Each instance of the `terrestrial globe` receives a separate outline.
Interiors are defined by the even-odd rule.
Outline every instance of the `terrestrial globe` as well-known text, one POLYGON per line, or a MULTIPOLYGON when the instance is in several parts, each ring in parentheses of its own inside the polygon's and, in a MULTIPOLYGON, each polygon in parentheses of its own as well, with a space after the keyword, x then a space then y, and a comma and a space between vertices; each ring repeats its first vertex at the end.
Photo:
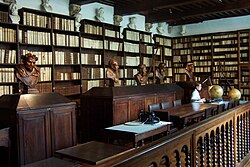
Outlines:
POLYGON ((210 89, 209 92, 209 96, 210 94, 211 99, 218 99, 222 98, 223 92, 223 90, 221 86, 217 85, 213 85, 210 89))
POLYGON ((234 88, 233 88, 229 91, 228 96, 229 98, 233 100, 238 99, 242 98, 241 97, 241 93, 238 89, 234 88))

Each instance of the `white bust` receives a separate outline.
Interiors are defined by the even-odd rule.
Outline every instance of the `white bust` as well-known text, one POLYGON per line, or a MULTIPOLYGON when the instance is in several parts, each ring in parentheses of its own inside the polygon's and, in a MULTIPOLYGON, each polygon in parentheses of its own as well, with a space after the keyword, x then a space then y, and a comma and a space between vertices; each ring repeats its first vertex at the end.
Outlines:
POLYGON ((157 29, 157 33, 159 34, 163 34, 164 32, 163 24, 165 23, 158 23, 158 25, 156 29, 157 29))
POLYGON ((80 24, 82 17, 82 16, 80 12, 81 10, 81 6, 76 4, 70 4, 69 8, 70 16, 76 17, 75 18, 75 27, 76 31, 79 31, 79 29, 81 25, 81 22, 80 24))
POLYGON ((101 22, 105 20, 104 15, 103 17, 104 13, 104 9, 105 8, 101 7, 96 10, 96 14, 95 18, 96 20, 101 22))
POLYGON ((145 29, 147 32, 151 32, 151 31, 152 26, 153 28, 152 23, 145 23, 145 29))
POLYGON ((18 24, 20 20, 20 16, 18 15, 18 11, 16 3, 16 1, 13 1, 9 6, 9 16, 12 23, 17 24, 18 24))
POLYGON ((123 21, 123 20, 122 16, 118 15, 114 15, 114 19, 113 17, 114 21, 114 25, 120 26, 121 21, 123 21))
POLYGON ((130 17, 129 20, 129 24, 127 24, 127 27, 132 29, 136 29, 136 17, 130 17))
POLYGON ((49 0, 42 0, 41 8, 43 11, 50 12, 53 10, 51 5, 49 4, 49 0))

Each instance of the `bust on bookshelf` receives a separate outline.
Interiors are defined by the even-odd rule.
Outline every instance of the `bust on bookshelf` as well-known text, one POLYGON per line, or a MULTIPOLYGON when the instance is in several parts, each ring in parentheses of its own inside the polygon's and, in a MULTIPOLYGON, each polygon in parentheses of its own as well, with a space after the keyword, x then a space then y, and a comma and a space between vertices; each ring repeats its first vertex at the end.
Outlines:
POLYGON ((35 64, 35 63, 38 59, 36 56, 30 53, 26 54, 21 56, 22 61, 23 59, 23 64, 19 65, 15 68, 15 75, 18 80, 21 81, 21 88, 20 93, 22 94, 26 94, 39 93, 39 92, 36 88, 40 75, 40 70, 35 64))
POLYGON ((80 32, 79 31, 81 25, 80 21, 81 21, 82 16, 80 12, 81 10, 81 6, 77 4, 70 4, 69 11, 70 9, 70 16, 76 17, 75 18, 75 27, 76 31, 80 32))
POLYGON ((190 62, 186 62, 185 65, 186 80, 187 81, 192 81, 190 82, 195 81, 195 77, 194 77, 192 69, 193 65, 194 64, 190 62))
POLYGON ((148 75, 147 71, 146 66, 145 64, 139 64, 137 68, 138 73, 135 75, 134 76, 135 80, 137 83, 137 85, 146 85, 148 82, 148 75))
POLYGON ((101 7, 97 9, 95 19, 96 17, 96 20, 101 22, 105 20, 104 15, 103 17, 104 13, 104 9, 105 8, 101 7))
POLYGON ((129 24, 126 26, 131 29, 136 29, 136 17, 130 17, 129 20, 129 24))
POLYGON ((16 3, 16 1, 14 0, 11 4, 10 2, 9 9, 9 15, 11 22, 11 23, 18 24, 19 24, 20 18, 19 14, 18 16, 18 11, 16 3))
POLYGON ((108 68, 106 70, 107 86, 111 87, 115 87, 119 86, 119 66, 117 61, 113 59, 110 59, 108 68))
POLYGON ((120 26, 121 21, 123 21, 123 17, 119 15, 114 15, 114 19, 113 17, 114 21, 114 25, 120 26))
POLYGON ((43 11, 50 12, 53 10, 51 5, 49 4, 49 0, 42 0, 41 8, 43 11))
POLYGON ((151 32, 151 28, 153 27, 152 23, 145 23, 145 31, 150 32, 151 32))
POLYGON ((162 63, 159 64, 157 69, 156 70, 156 84, 163 84, 164 82, 164 80, 166 76, 165 70, 166 64, 162 62, 162 63))
POLYGON ((157 29, 157 33, 161 35, 165 32, 164 31, 163 24, 165 23, 158 23, 158 25, 156 29, 157 29))

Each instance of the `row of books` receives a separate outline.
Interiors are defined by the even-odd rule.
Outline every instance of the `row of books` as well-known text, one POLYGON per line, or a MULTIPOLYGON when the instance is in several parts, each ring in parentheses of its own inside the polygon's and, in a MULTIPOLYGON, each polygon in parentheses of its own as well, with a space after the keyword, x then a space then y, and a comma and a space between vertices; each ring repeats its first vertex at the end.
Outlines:
POLYGON ((10 50, 4 49, 0 49, 0 64, 16 64, 16 50, 10 50))
POLYGON ((28 26, 32 26, 46 28, 51 28, 51 17, 39 15, 37 14, 27 12, 23 12, 23 24, 28 26))
POLYGON ((16 79, 14 75, 14 68, 0 68, 0 82, 3 83, 16 82, 16 79))
POLYGON ((194 70, 194 72, 211 72, 211 67, 195 67, 194 70))
POLYGON ((116 38, 120 38, 120 33, 121 32, 112 30, 106 29, 105 30, 105 36, 110 37, 116 38))
POLYGON ((0 41, 3 42, 16 42, 16 31, 15 29, 5 28, 0 26, 0 41))
POLYGON ((167 56, 172 56, 172 49, 168 48, 164 48, 164 55, 167 56))
POLYGON ((80 79, 80 73, 78 72, 56 72, 56 76, 55 79, 60 81, 69 80, 76 80, 80 79))
POLYGON ((212 62, 210 61, 193 61, 193 63, 194 67, 199 66, 211 66, 212 64, 212 62))
POLYGON ((129 69, 119 69, 120 78, 134 78, 134 75, 138 73, 137 69, 131 69, 133 68, 129 69))
POLYGON ((140 34, 140 40, 143 42, 148 43, 152 43, 152 39, 151 35, 147 34, 140 34))
POLYGON ((207 46, 211 46, 211 42, 196 42, 195 44, 193 41, 191 46, 194 47, 198 47, 207 46))
POLYGON ((75 52, 67 51, 55 51, 55 64, 61 64, 59 65, 70 64, 80 64, 80 58, 79 53, 75 52))
POLYGON ((4 95, 5 94, 13 94, 13 86, 11 85, 0 85, 0 96, 4 95))
POLYGON ((172 46, 171 39, 166 38, 156 37, 155 42, 159 43, 160 45, 167 46, 171 47, 172 46))
POLYGON ((51 45, 51 41, 50 34, 49 32, 42 32, 27 30, 19 30, 19 37, 18 41, 21 43, 31 44, 42 45, 51 45))
POLYGON ((51 67, 40 67, 40 81, 43 81, 41 82, 46 81, 51 81, 51 74, 52 70, 51 72, 51 67))
POLYGON ((126 39, 128 40, 139 41, 140 39, 140 33, 138 32, 127 30, 126 31, 126 39))
POLYGON ((106 40, 104 42, 104 48, 107 50, 118 51, 122 51, 123 49, 123 44, 120 42, 118 42, 106 40))
POLYGON ((221 77, 232 78, 236 78, 238 75, 238 71, 234 72, 225 72, 224 71, 223 76, 221 72, 216 72, 218 71, 215 72, 214 70, 213 77, 221 77))
POLYGON ((210 49, 203 49, 201 50, 193 50, 193 54, 207 53, 210 53, 210 55, 212 50, 210 49))
POLYGON ((173 55, 182 55, 191 54, 191 50, 189 49, 183 49, 181 50, 173 50, 173 55))
POLYGON ((52 83, 50 82, 39 82, 36 87, 39 91, 41 93, 45 93, 52 92, 52 83))
POLYGON ((52 52, 35 51, 28 50, 23 49, 21 52, 22 55, 24 55, 28 53, 32 53, 34 56, 35 54, 38 59, 36 62, 37 65, 51 65, 52 63, 52 52))
POLYGON ((60 46, 75 47, 79 47, 79 36, 71 35, 63 34, 53 33, 53 41, 54 45, 60 46))
POLYGON ((214 42, 213 41, 213 46, 222 45, 227 45, 236 44, 239 42, 236 40, 222 40, 214 42))
POLYGON ((53 19, 52 23, 53 23, 52 27, 55 29, 69 31, 74 31, 75 27, 75 20, 73 19, 68 19, 56 17, 51 18, 53 19))
POLYGON ((100 54, 94 54, 82 53, 81 56, 81 64, 96 65, 101 65, 102 61, 102 55, 100 54))
POLYGON ((103 41, 101 40, 99 40, 84 38, 82 36, 81 41, 81 47, 85 48, 98 49, 103 49, 103 41))
POLYGON ((85 79, 100 79, 104 78, 104 72, 103 68, 93 68, 89 67, 91 68, 84 67, 83 69, 82 67, 82 78, 85 79))
POLYGON ((124 42, 124 50, 125 52, 138 53, 140 52, 139 48, 139 44, 132 43, 126 42, 124 42))
POLYGON ((153 52, 153 46, 151 45, 140 45, 141 53, 146 54, 151 54, 152 56, 153 52))
POLYGON ((8 12, 0 11, 0 22, 8 23, 9 19, 9 17, 8 12))
POLYGON ((191 41, 200 41, 211 40, 211 36, 203 36, 201 37, 193 37, 192 36, 191 41))
POLYGON ((102 35, 103 33, 103 28, 101 26, 97 26, 89 24, 84 24, 84 30, 82 30, 82 32, 90 34, 98 35, 102 35))
POLYGON ((128 56, 126 56, 126 65, 129 66, 138 66, 140 63, 140 57, 138 56, 134 57, 128 56))

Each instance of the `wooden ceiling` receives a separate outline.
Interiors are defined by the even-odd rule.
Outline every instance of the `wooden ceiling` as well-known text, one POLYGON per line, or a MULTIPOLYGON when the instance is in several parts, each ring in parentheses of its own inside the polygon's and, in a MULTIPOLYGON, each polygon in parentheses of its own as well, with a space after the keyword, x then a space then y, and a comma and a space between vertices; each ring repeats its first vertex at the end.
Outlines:
POLYGON ((146 21, 152 23, 165 22, 171 25, 181 25, 195 23, 203 22, 203 21, 223 18, 234 17, 239 16, 250 15, 250 0, 69 0, 73 3, 82 5, 94 2, 98 2, 109 5, 114 6, 115 14, 124 16, 134 14, 141 14, 145 15, 146 21))

